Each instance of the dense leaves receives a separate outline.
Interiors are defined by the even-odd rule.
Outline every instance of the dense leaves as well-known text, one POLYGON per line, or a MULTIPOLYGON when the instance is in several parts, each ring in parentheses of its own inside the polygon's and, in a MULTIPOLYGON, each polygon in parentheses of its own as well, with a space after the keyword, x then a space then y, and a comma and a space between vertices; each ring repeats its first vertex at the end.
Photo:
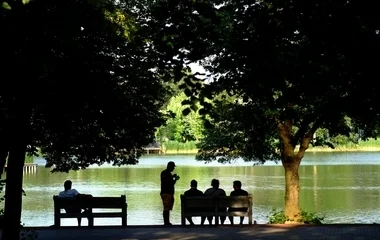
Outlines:
POLYGON ((8 156, 5 210, 5 225, 2 239, 17 239, 21 210, 22 168, 26 151, 33 152, 39 147, 49 166, 54 166, 53 171, 65 171, 81 169, 93 164, 111 163, 116 165, 127 164, 136 164, 141 153, 141 147, 153 141, 155 130, 165 122, 165 115, 159 111, 164 103, 167 93, 160 78, 166 70, 158 71, 159 59, 152 45, 148 45, 146 31, 140 24, 135 12, 115 5, 113 1, 45 0, 32 0, 25 4, 21 0, 1 2, 0 17, 1 36, 0 41, 1 78, 0 85, 0 144, 1 170, 8 156))
MULTIPOLYGON (((213 98, 223 91, 236 98, 234 102, 226 101, 214 104, 214 109, 207 106, 201 113, 209 115, 212 126, 205 133, 205 137, 200 146, 199 159, 209 161, 214 160, 230 162, 239 157, 260 162, 271 159, 279 152, 285 171, 285 214, 290 219, 300 219, 300 210, 298 204, 299 181, 298 168, 303 156, 317 129, 326 129, 331 137, 340 134, 348 135, 353 131, 364 130, 364 137, 377 136, 379 123, 378 87, 376 83, 378 59, 380 52, 380 17, 376 12, 379 6, 378 2, 364 3, 360 1, 335 1, 327 0, 306 2, 300 0, 284 1, 268 0, 255 2, 242 0, 234 1, 160 1, 158 8, 163 6, 168 10, 157 18, 156 24, 161 23, 162 36, 173 32, 170 45, 183 62, 199 62, 209 73, 211 78, 203 84, 190 86, 191 90, 185 93, 193 98, 213 98)), ((314 144, 326 144, 332 146, 329 141, 314 141, 314 144)))

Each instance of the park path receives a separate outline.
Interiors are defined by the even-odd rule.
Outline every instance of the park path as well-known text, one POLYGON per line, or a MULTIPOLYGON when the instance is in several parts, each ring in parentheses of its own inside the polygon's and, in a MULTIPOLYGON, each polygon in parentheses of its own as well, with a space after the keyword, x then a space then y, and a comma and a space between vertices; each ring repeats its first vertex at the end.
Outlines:
POLYGON ((184 240, 201 239, 237 239, 276 240, 274 239, 295 240, 303 239, 312 240, 320 239, 333 240, 355 240, 380 239, 380 225, 374 224, 336 224, 314 225, 284 225, 278 224, 274 225, 266 224, 258 224, 251 226, 241 226, 237 225, 233 226, 189 226, 185 227, 179 226, 166 227, 162 226, 142 226, 114 227, 92 227, 94 228, 84 227, 80 228, 76 227, 63 227, 58 229, 50 227, 42 228, 25 228, 26 231, 33 229, 38 233, 38 240, 82 240, 86 239, 97 240, 109 240, 168 239, 180 239, 184 240))

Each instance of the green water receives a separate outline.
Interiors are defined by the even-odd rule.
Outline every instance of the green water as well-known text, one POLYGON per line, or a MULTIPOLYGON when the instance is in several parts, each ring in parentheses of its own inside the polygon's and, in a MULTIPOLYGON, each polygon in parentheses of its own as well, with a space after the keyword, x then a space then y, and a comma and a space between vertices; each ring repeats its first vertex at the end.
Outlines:
MULTIPOLYGON (((244 189, 253 194, 253 218, 259 223, 266 223, 268 215, 272 208, 282 208, 284 201, 284 172, 282 166, 271 162, 262 166, 254 166, 250 163, 238 161, 233 165, 224 165, 216 163, 206 164, 196 161, 192 155, 177 156, 156 156, 150 155, 142 158, 137 166, 113 167, 109 166, 93 167, 83 171, 72 172, 68 174, 60 173, 53 173, 41 166, 34 172, 24 173, 24 189, 27 195, 23 200, 22 222, 27 226, 48 226, 53 225, 53 203, 52 196, 63 189, 63 182, 67 179, 73 180, 73 188, 83 193, 87 193, 97 196, 118 196, 123 194, 127 195, 128 209, 128 225, 162 225, 162 206, 159 194, 160 188, 160 172, 165 168, 167 161, 175 161, 178 167, 174 171, 182 177, 176 184, 176 202, 170 218, 173 224, 180 224, 180 208, 179 195, 189 188, 189 182, 193 179, 198 180, 199 189, 203 191, 210 186, 211 179, 216 178, 220 180, 221 186, 228 194, 232 191, 232 181, 237 180, 242 181, 244 189)), ((324 214, 326 223, 367 223, 380 222, 380 153, 324 153, 306 154, 300 168, 300 181, 301 185, 300 200, 301 207, 308 211, 324 214)), ((110 225, 121 224, 121 220, 115 219, 96 219, 94 224, 110 225)), ((61 225, 76 225, 76 219, 64 219, 61 225)), ((35 162, 42 164, 43 160, 36 158, 35 162)), ((86 225, 88 221, 84 219, 82 224, 86 225)), ((199 219, 195 219, 195 223, 199 223, 199 219)))

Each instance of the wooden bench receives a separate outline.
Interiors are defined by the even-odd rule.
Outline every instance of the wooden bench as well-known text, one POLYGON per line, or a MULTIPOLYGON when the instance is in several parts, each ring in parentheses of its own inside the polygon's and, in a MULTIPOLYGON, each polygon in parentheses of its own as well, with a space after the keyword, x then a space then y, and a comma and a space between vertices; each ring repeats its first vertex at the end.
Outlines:
POLYGON ((94 226, 94 218, 121 218, 122 222, 122 226, 127 226, 127 208, 126 197, 124 194, 119 197, 91 197, 84 199, 86 200, 81 199, 81 200, 73 198, 60 198, 57 196, 53 196, 54 204, 54 227, 61 227, 61 218, 88 218, 88 226, 94 226), (69 208, 73 208, 88 209, 85 213, 66 213, 64 209, 61 213, 61 209, 69 208), (96 212, 92 211, 95 209, 120 209, 120 211, 96 212))
POLYGON ((215 217, 215 225, 219 225, 219 216, 225 216, 227 217, 232 216, 243 216, 248 218, 249 225, 252 225, 252 195, 250 194, 247 196, 234 196, 218 197, 204 196, 188 197, 181 194, 181 224, 186 226, 186 217, 194 217, 198 216, 202 217, 213 216, 215 217), (224 211, 219 211, 219 208, 247 208, 247 211, 230 211, 232 212, 224 211))

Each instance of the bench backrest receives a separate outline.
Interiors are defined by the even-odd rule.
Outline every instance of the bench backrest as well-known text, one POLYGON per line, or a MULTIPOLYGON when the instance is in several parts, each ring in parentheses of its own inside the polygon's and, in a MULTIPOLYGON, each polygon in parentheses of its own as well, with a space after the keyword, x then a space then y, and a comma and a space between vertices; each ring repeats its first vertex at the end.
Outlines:
POLYGON ((181 195, 181 204, 184 208, 203 207, 221 207, 244 208, 248 208, 252 206, 252 195, 250 194, 247 196, 229 196, 221 197, 203 196, 199 196, 193 197, 181 195))
POLYGON ((97 197, 75 198, 60 198, 57 196, 53 196, 54 202, 54 207, 57 208, 61 209, 73 207, 82 208, 125 208, 126 206, 126 196, 124 195, 119 196, 121 197, 97 197))
POLYGON ((248 207, 252 206, 252 199, 251 195, 247 195, 249 196, 234 196, 218 197, 218 206, 220 207, 239 208, 250 208, 248 207))
POLYGON ((187 197, 183 195, 181 195, 181 204, 186 208, 191 208, 202 207, 211 208, 216 206, 216 198, 208 196, 197 196, 187 197))

